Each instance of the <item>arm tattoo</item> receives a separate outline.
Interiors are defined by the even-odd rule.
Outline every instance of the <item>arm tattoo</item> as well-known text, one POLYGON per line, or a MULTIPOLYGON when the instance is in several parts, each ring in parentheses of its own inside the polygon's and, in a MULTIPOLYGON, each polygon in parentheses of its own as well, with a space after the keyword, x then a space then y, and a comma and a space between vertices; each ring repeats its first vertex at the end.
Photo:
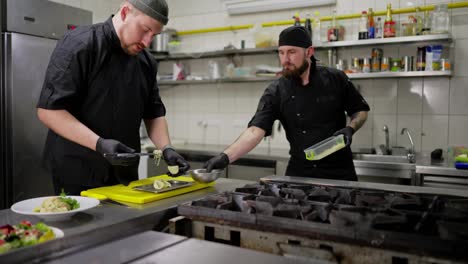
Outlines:
POLYGON ((359 130, 363 125, 367 119, 367 113, 366 111, 363 111, 355 113, 351 116, 350 124, 349 125, 354 128, 355 131, 359 130))

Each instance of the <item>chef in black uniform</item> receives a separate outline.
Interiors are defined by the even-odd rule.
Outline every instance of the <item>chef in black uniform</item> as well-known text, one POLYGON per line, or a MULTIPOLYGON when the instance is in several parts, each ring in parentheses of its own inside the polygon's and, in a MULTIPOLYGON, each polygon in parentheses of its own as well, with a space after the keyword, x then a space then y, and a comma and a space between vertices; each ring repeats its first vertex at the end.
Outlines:
POLYGON ((59 193, 62 187, 67 194, 77 194, 86 189, 120 183, 125 184, 138 179, 138 157, 120 158, 104 157, 104 153, 123 153, 140 152, 140 143, 139 128, 143 119, 149 135, 155 146, 162 150, 164 158, 169 165, 179 165, 181 174, 189 168, 188 162, 171 147, 165 115, 165 107, 160 97, 156 79, 158 65, 152 55, 146 50, 155 35, 160 33, 168 21, 168 7, 165 0, 129 0, 123 2, 117 14, 102 23, 80 27, 67 33, 58 43, 50 59, 38 105, 38 117, 49 129, 44 152, 44 160, 52 173, 55 192, 59 193))
POLYGON ((271 135, 273 122, 279 119, 285 130, 287 139, 290 144, 290 159, 286 172, 286 176, 296 176, 348 180, 357 180, 350 147, 353 134, 366 122, 369 106, 346 75, 341 71, 332 68, 317 66, 310 36, 304 27, 294 26, 287 28, 280 33, 279 40, 279 57, 283 70, 283 76, 268 86, 260 100, 255 114, 249 123, 247 128, 236 141, 220 154, 207 161, 204 166, 207 170, 222 169, 248 152, 261 142, 262 138, 271 135), (308 161, 303 150, 333 135, 343 134, 346 140, 346 147, 318 161, 308 161), (346 115, 351 119, 347 124, 346 115))

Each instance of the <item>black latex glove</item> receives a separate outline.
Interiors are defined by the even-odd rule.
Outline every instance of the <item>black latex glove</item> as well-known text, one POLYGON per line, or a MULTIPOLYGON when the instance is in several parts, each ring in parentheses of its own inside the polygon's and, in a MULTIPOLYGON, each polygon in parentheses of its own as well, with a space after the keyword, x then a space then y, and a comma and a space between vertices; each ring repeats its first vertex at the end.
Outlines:
POLYGON ((135 150, 116 140, 99 138, 96 145, 96 151, 100 153, 105 157, 108 162, 114 166, 129 166, 138 164, 139 158, 138 156, 134 155, 117 156, 116 154, 121 153, 134 153, 135 150))
POLYGON ((166 162, 168 166, 179 166, 179 171, 178 173, 173 175, 169 173, 168 174, 168 175, 173 176, 177 176, 185 174, 190 168, 190 166, 188 162, 179 154, 173 149, 171 148, 167 148, 163 150, 163 157, 166 162))
POLYGON ((205 167, 207 172, 211 172, 214 169, 225 169, 229 164, 230 163, 229 158, 226 153, 220 153, 220 154, 212 158, 206 162, 205 163, 203 167, 204 169, 205 167))
POLYGON ((338 135, 343 134, 346 142, 346 146, 347 146, 351 145, 352 141, 352 137, 354 133, 355 132, 353 128, 349 126, 346 127, 337 131, 333 134, 333 136, 337 136, 338 135))

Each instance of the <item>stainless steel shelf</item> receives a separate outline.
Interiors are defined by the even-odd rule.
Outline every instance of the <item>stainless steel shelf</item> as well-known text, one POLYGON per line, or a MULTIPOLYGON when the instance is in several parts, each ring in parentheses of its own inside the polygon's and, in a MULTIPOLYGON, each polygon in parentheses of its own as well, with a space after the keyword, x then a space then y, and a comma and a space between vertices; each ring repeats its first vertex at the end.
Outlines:
POLYGON ((183 85, 204 84, 225 83, 231 83, 252 82, 267 82, 272 81, 277 79, 277 77, 247 77, 245 78, 227 78, 217 79, 211 80, 213 79, 201 80, 191 80, 169 81, 160 81, 159 80, 158 85, 162 86, 179 85, 183 85))
POLYGON ((347 74, 350 79, 365 79, 384 78, 388 78, 421 77, 449 77, 453 74, 452 73, 451 71, 412 71, 408 72, 386 72, 364 73, 357 73, 347 74))
MULTIPOLYGON (((420 77, 450 77, 453 73, 450 71, 412 71, 408 72, 387 72, 365 73, 357 73, 347 74, 350 79, 367 79, 390 78, 420 77)), ((245 78, 227 78, 211 80, 212 79, 202 80, 193 80, 185 81, 187 80, 173 81, 159 81, 158 85, 162 86, 181 85, 211 84, 220 83, 231 83, 254 82, 269 82, 273 81, 277 79, 277 77, 247 77, 245 78)))
MULTIPOLYGON (((358 40, 331 42, 327 42, 315 47, 316 49, 333 48, 344 47, 379 45, 388 44, 412 43, 438 41, 450 41, 451 37, 450 34, 439 34, 435 35, 410 36, 404 37, 384 38, 378 39, 358 40)), ((208 58, 238 55, 246 55, 269 54, 277 52, 278 47, 270 47, 266 48, 233 49, 225 50, 192 53, 175 53, 171 54, 165 53, 161 54, 153 51, 150 51, 157 60, 171 60, 194 59, 208 58)))
POLYGON ((340 47, 361 46, 378 45, 389 44, 412 43, 420 42, 447 41, 451 40, 450 34, 439 34, 435 35, 431 35, 411 36, 404 37, 384 38, 375 39, 359 40, 343 41, 331 42, 327 42, 315 47, 315 48, 319 49, 324 48, 336 48, 340 47))
POLYGON ((238 49, 233 49, 214 51, 205 52, 189 53, 181 53, 165 54, 157 53, 153 51, 150 51, 155 57, 158 60, 171 60, 192 59, 196 59, 207 58, 227 56, 234 55, 247 55, 266 54, 273 53, 277 52, 277 47, 269 47, 267 48, 260 48, 238 49))

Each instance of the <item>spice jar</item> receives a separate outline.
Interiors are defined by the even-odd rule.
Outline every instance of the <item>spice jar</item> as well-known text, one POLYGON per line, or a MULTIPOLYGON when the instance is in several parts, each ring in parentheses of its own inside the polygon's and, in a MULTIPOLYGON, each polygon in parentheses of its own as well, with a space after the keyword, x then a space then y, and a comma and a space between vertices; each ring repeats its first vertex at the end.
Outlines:
POLYGON ((374 72, 378 72, 380 71, 381 63, 381 59, 376 57, 374 57, 373 59, 372 57, 371 66, 371 71, 374 72))
POLYGON ((383 57, 382 60, 380 70, 383 72, 389 71, 390 69, 390 58, 388 57, 383 57))
POLYGON ((369 58, 365 58, 363 59, 362 72, 365 73, 370 73, 371 71, 371 59, 369 58))
POLYGON ((450 71, 451 69, 451 67, 450 60, 445 58, 443 58, 440 60, 441 68, 440 70, 445 71, 450 71))
POLYGON ((392 59, 391 62, 391 72, 399 72, 401 69, 401 59, 392 59))

